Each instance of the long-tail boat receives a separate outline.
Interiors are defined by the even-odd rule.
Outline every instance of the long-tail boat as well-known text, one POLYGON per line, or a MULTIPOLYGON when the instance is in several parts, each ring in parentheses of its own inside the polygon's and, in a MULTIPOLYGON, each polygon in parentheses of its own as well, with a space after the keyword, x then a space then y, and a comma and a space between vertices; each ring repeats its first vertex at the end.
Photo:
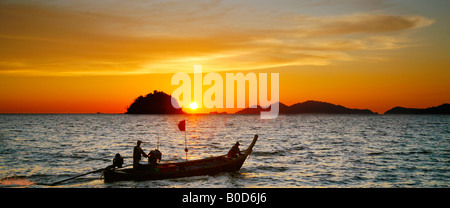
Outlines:
POLYGON ((155 166, 145 166, 136 170, 129 168, 108 169, 103 170, 104 180, 106 182, 123 181, 132 180, 136 181, 155 180, 196 176, 205 175, 215 175, 222 172, 234 172, 239 171, 246 159, 252 152, 252 150, 259 136, 255 135, 253 140, 247 149, 243 151, 236 157, 229 157, 225 155, 210 157, 203 159, 173 163, 162 163, 155 166))

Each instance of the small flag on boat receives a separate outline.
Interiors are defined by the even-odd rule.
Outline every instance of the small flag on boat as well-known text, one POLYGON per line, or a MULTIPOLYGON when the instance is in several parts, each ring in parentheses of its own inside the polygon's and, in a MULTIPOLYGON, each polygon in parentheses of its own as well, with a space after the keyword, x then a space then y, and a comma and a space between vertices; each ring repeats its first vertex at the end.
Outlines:
POLYGON ((185 131, 185 120, 183 120, 179 122, 178 127, 180 131, 185 131))

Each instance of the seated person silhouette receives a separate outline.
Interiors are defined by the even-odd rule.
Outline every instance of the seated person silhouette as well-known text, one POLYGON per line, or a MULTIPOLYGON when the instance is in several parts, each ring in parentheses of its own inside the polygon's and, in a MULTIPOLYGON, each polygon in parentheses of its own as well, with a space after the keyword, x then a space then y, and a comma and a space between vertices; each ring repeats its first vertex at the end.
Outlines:
POLYGON ((242 155, 239 149, 239 144, 240 146, 239 142, 236 142, 228 152, 227 155, 230 158, 235 158, 241 155, 242 155))
POLYGON ((116 168, 116 167, 118 168, 122 168, 123 162, 123 157, 120 157, 122 156, 118 153, 117 153, 114 158, 113 160, 113 164, 107 167, 107 169, 111 169, 112 170, 116 168))
POLYGON ((156 167, 159 163, 161 159, 162 153, 157 149, 150 151, 148 155, 149 156, 148 159, 149 166, 152 168, 156 167))

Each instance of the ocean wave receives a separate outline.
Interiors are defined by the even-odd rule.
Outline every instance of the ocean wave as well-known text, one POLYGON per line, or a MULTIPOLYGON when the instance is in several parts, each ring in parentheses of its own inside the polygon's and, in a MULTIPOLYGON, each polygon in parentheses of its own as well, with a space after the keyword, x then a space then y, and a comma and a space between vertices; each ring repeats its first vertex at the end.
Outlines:
POLYGON ((263 170, 261 171, 276 172, 284 172, 289 170, 289 168, 288 167, 280 166, 281 167, 274 166, 262 165, 264 166, 259 166, 255 167, 255 170, 259 171, 263 170))
POLYGON ((286 150, 278 150, 274 151, 256 151, 252 152, 252 155, 255 156, 285 156, 286 152, 286 150))
MULTIPOLYGON (((449 171, 448 125, 450 117, 428 116, 409 117, 399 116, 342 116, 318 115, 280 116, 276 121, 282 128, 275 127, 273 122, 260 121, 259 116, 206 116, 186 118, 182 116, 150 115, 135 116, 123 115, 1 115, 6 122, 0 123, 0 160, 2 164, 0 171, 3 181, 33 182, 29 187, 46 187, 46 185, 111 165, 114 154, 119 153, 125 158, 125 164, 131 164, 133 148, 138 139, 148 141, 143 147, 146 152, 156 147, 157 141, 156 132, 158 132, 164 162, 176 162, 185 161, 185 134, 177 129, 176 124, 183 119, 196 119, 198 125, 189 127, 187 143, 190 150, 188 156, 190 160, 225 154, 238 139, 241 144, 241 151, 248 146, 257 130, 260 138, 236 177, 227 175, 215 177, 195 177, 183 179, 146 182, 129 181, 109 184, 105 184, 99 179, 101 174, 92 174, 60 184, 56 187, 267 187, 305 186, 346 187, 449 187, 448 169, 449 171), (329 173, 332 175, 319 175, 323 173, 329 173), (78 123, 73 125, 75 119, 78 123), (13 129, 22 131, 9 131, 13 129), (427 123, 434 125, 422 125, 427 123)), ((22 187, 19 183, 11 184, 0 187, 22 187)))

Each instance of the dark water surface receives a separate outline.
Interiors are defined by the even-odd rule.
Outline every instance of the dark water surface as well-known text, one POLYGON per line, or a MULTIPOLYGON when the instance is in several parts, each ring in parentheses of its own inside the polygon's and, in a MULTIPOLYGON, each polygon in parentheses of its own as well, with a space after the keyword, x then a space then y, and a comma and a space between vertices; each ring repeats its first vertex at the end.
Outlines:
POLYGON ((254 134, 258 134, 259 138, 253 153, 244 164, 240 172, 220 174, 216 176, 204 176, 156 181, 104 183, 99 173, 71 180, 55 187, 450 187, 450 116, 426 115, 415 116, 411 115, 282 115, 273 120, 261 120, 258 115, 138 115, 108 114, 51 114, 47 115, 0 115, 0 187, 47 187, 48 184, 110 165, 115 154, 119 153, 125 157, 125 165, 132 163, 132 150, 137 140, 148 141, 142 147, 147 152, 155 148, 158 136, 164 161, 184 161, 184 133, 177 129, 178 122, 183 119, 187 119, 189 159, 195 159, 224 154, 238 140, 241 144, 241 149, 245 149, 250 143, 254 134))

